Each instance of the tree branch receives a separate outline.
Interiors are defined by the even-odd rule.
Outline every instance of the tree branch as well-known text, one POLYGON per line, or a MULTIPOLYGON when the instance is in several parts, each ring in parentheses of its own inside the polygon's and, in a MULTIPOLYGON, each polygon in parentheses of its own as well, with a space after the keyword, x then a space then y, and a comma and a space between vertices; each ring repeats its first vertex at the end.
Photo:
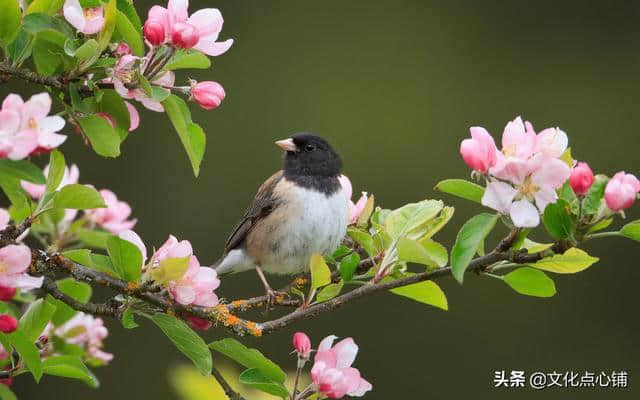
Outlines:
POLYGON ((43 76, 26 69, 20 69, 13 67, 6 63, 0 63, 0 75, 13 76, 24 80, 30 82, 60 89, 64 89, 66 85, 63 79, 59 76, 43 76))
POLYGON ((212 374, 218 382, 222 387, 225 393, 230 400, 247 400, 233 389, 219 371, 214 366, 212 369, 212 374))
POLYGON ((34 219, 30 217, 24 220, 23 222, 18 225, 11 224, 7 226, 7 227, 0 231, 0 248, 14 243, 18 237, 24 233, 31 225, 34 219))

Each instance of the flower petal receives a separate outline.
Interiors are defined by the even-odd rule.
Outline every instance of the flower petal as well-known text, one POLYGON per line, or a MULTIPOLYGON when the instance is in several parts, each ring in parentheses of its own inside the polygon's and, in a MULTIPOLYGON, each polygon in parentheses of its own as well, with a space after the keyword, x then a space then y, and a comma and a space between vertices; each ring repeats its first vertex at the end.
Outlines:
POLYGON ((63 7, 63 14, 66 20, 79 31, 83 31, 86 23, 84 15, 83 10, 78 0, 66 0, 63 7))
POLYGON ((223 23, 223 17, 219 10, 214 8, 200 9, 194 13, 189 18, 187 22, 196 27, 200 38, 207 37, 215 41, 217 38, 219 33, 222 29, 223 23))
POLYGON ((516 227, 535 227, 539 225, 540 221, 540 217, 538 209, 531 203, 525 200, 514 201, 511 207, 510 216, 513 222, 516 227))
POLYGON ((209 37, 205 37, 200 39, 194 48, 210 56, 218 56, 224 53, 231 47, 233 43, 233 39, 228 39, 223 42, 216 42, 215 39, 210 39, 209 37))
POLYGON ((336 368, 345 368, 351 366, 355 360, 356 356, 358 352, 358 347, 355 343, 352 338, 345 338, 336 344, 333 348, 337 355, 337 359, 336 368))
POLYGON ((506 183, 495 181, 497 182, 492 182, 487 185, 486 189, 481 201, 483 205, 491 208, 503 214, 508 214, 511 208, 513 200, 517 192, 512 186, 506 183))

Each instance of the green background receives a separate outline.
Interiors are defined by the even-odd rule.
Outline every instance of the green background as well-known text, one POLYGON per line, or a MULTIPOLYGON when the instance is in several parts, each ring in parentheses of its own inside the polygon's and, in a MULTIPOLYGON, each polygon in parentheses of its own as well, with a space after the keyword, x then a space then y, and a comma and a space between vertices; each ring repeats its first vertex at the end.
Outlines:
MULTIPOLYGON (((640 121, 638 90, 640 67, 640 7, 632 2, 541 2, 326 1, 254 1, 192 1, 190 10, 218 6, 226 19, 221 37, 236 39, 228 54, 215 58, 212 70, 179 74, 179 83, 188 77, 221 81, 228 94, 222 106, 214 111, 194 110, 194 118, 206 129, 208 145, 200 177, 195 179, 177 137, 165 115, 141 110, 142 125, 125 143, 122 156, 116 160, 97 157, 73 134, 62 148, 67 158, 80 166, 81 182, 111 189, 132 205, 139 232, 149 247, 160 245, 169 233, 191 240, 203 265, 216 261, 227 235, 259 184, 281 165, 281 154, 272 142, 304 129, 327 137, 342 154, 355 191, 368 190, 387 209, 425 198, 442 198, 457 209, 453 219, 437 239, 450 246, 460 225, 482 208, 435 192, 432 187, 443 178, 468 177, 469 171, 457 152, 471 125, 485 126, 498 139, 506 122, 521 114, 539 129, 560 125, 569 135, 574 157, 589 162, 595 171, 611 174, 623 168, 638 174, 636 159, 640 121)), ((449 313, 388 294, 367 298, 261 339, 244 341, 292 369, 290 337, 296 329, 308 332, 315 346, 324 335, 353 336, 361 349, 355 364, 374 387, 368 399, 521 398, 638 398, 640 390, 635 381, 640 374, 638 338, 638 245, 632 241, 608 239, 588 244, 585 249, 603 260, 578 276, 554 276, 559 293, 549 300, 520 296, 497 280, 469 276, 462 288, 451 277, 440 282, 449 299, 449 313), (530 371, 629 371, 629 389, 560 389, 541 391, 493 388, 493 371, 514 369, 530 371)), ((104 349, 117 355, 110 366, 96 370, 103 387, 95 392, 78 382, 46 376, 36 387, 27 374, 16 379, 13 387, 22 399, 177 399, 166 378, 171 367, 186 361, 147 320, 135 331, 124 331, 117 321, 107 320, 111 332, 104 349)), ((218 294, 231 299, 260 294, 263 289, 253 272, 224 279, 218 294)), ((22 84, 14 83, 0 87, 2 98, 11 90, 25 92, 22 84)), ((225 337, 225 330, 213 329, 204 335, 208 341, 225 337)), ((135 1, 142 17, 152 2, 135 1)), ((278 312, 250 316, 257 319, 275 318, 278 312)))

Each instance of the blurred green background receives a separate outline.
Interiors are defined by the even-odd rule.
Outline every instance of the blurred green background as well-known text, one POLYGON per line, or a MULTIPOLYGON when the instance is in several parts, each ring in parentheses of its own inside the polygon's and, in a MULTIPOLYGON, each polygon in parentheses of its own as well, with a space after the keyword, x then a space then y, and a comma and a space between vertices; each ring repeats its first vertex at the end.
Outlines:
MULTIPOLYGON (((227 235, 260 183, 281 165, 281 156, 273 141, 303 129, 326 136, 342 154, 355 191, 368 190, 387 209, 425 198, 442 198, 456 208, 456 215, 438 239, 450 247, 461 224, 481 208, 434 192, 437 180, 470 175, 457 150, 470 125, 484 125, 498 139, 506 122, 520 114, 539 128, 561 126, 569 135, 574 156, 607 174, 623 169, 636 174, 640 119, 638 93, 640 66, 640 5, 635 2, 361 1, 191 1, 191 10, 218 6, 226 19, 221 37, 237 40, 228 53, 215 59, 213 70, 179 75, 180 82, 189 77, 222 82, 228 97, 218 111, 193 111, 207 133, 208 144, 200 178, 195 179, 177 137, 165 115, 142 111, 142 126, 127 139, 120 159, 102 159, 84 147, 75 135, 62 148, 68 159, 80 165, 81 182, 111 189, 131 204, 139 221, 136 228, 149 246, 159 246, 169 233, 191 240, 203 265, 216 261, 227 235)), ((388 294, 368 298, 269 336, 244 341, 292 369, 290 338, 295 330, 307 331, 315 344, 326 335, 353 336, 361 349, 355 364, 375 386, 368 399, 519 398, 565 399, 638 398, 640 389, 635 383, 640 374, 638 299, 639 266, 637 242, 604 240, 589 244, 586 249, 603 261, 575 276, 554 276, 559 293, 550 300, 519 296, 497 280, 473 277, 462 288, 450 278, 441 283, 449 299, 449 313, 388 294), (629 371, 629 389, 558 389, 541 391, 492 388, 495 369, 536 371, 629 371)), ((76 382, 46 376, 37 387, 26 374, 13 385, 22 399, 179 399, 169 384, 169 370, 187 362, 159 331, 143 320, 141 329, 123 331, 118 321, 107 320, 110 332, 105 349, 117 355, 110 366, 96 371, 103 387, 95 392, 76 382)), ((225 278, 218 293, 227 298, 247 297, 263 291, 253 272, 225 278)), ((225 337, 225 330, 213 329, 204 335, 208 341, 225 337)), ((25 87, 15 83, 0 88, 2 96, 25 87)), ((135 1, 143 17, 152 1, 135 1)), ((272 314, 251 316, 260 319, 276 317, 272 314)))

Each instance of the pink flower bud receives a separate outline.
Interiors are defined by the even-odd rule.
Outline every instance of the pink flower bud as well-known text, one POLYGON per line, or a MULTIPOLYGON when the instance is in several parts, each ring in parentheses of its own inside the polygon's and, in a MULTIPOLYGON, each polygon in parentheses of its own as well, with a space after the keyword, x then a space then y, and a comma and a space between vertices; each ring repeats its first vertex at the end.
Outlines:
POLYGON ((97 112, 96 114, 104 119, 110 124, 112 128, 115 128, 116 126, 116 122, 114 118, 109 114, 102 112, 97 112))
POLYGON ((148 42, 155 46, 162 44, 165 40, 165 30, 164 26, 161 21, 152 19, 148 19, 145 23, 143 28, 145 37, 148 42))
POLYGON ((15 296, 16 292, 16 288, 8 286, 0 286, 0 300, 2 301, 6 301, 10 300, 15 296))
POLYGON ((635 200, 638 192, 640 192, 640 182, 633 174, 626 174, 623 170, 614 175, 609 181, 605 189, 605 200, 608 207, 615 212, 631 207, 635 200))
POLYGON ((588 191, 592 185, 594 181, 594 176, 592 171, 588 164, 584 162, 579 162, 573 169, 571 173, 569 181, 570 185, 575 193, 579 195, 585 195, 588 191))
POLYGON ((193 85, 191 92, 192 97, 203 109, 210 110, 218 107, 224 99, 226 95, 223 87, 219 83, 212 81, 204 81, 193 85))
POLYGON ((6 333, 10 333, 15 331, 17 329, 18 325, 18 320, 12 316, 8 314, 3 314, 1 315, 0 316, 0 332, 6 333))
POLYGON ((119 56, 122 56, 131 54, 131 49, 129 45, 125 42, 120 42, 116 48, 115 50, 115 54, 119 56))
POLYGON ((193 47, 197 44, 200 39, 200 37, 196 27, 186 22, 179 22, 173 25, 173 32, 171 37, 172 43, 176 46, 180 48, 188 49, 193 47))
POLYGON ((300 332, 296 332, 293 336, 293 345, 299 357, 303 359, 308 359, 310 355, 311 347, 311 343, 309 337, 304 333, 300 332))
POLYGON ((484 128, 478 127, 471 127, 470 130, 472 138, 463 140, 460 146, 460 152, 466 164, 476 171, 482 173, 487 172, 489 168, 493 167, 497 161, 497 149, 493 138, 484 128))
POLYGON ((212 322, 192 315, 188 315, 184 318, 189 325, 189 326, 196 330, 205 331, 212 327, 212 322))

